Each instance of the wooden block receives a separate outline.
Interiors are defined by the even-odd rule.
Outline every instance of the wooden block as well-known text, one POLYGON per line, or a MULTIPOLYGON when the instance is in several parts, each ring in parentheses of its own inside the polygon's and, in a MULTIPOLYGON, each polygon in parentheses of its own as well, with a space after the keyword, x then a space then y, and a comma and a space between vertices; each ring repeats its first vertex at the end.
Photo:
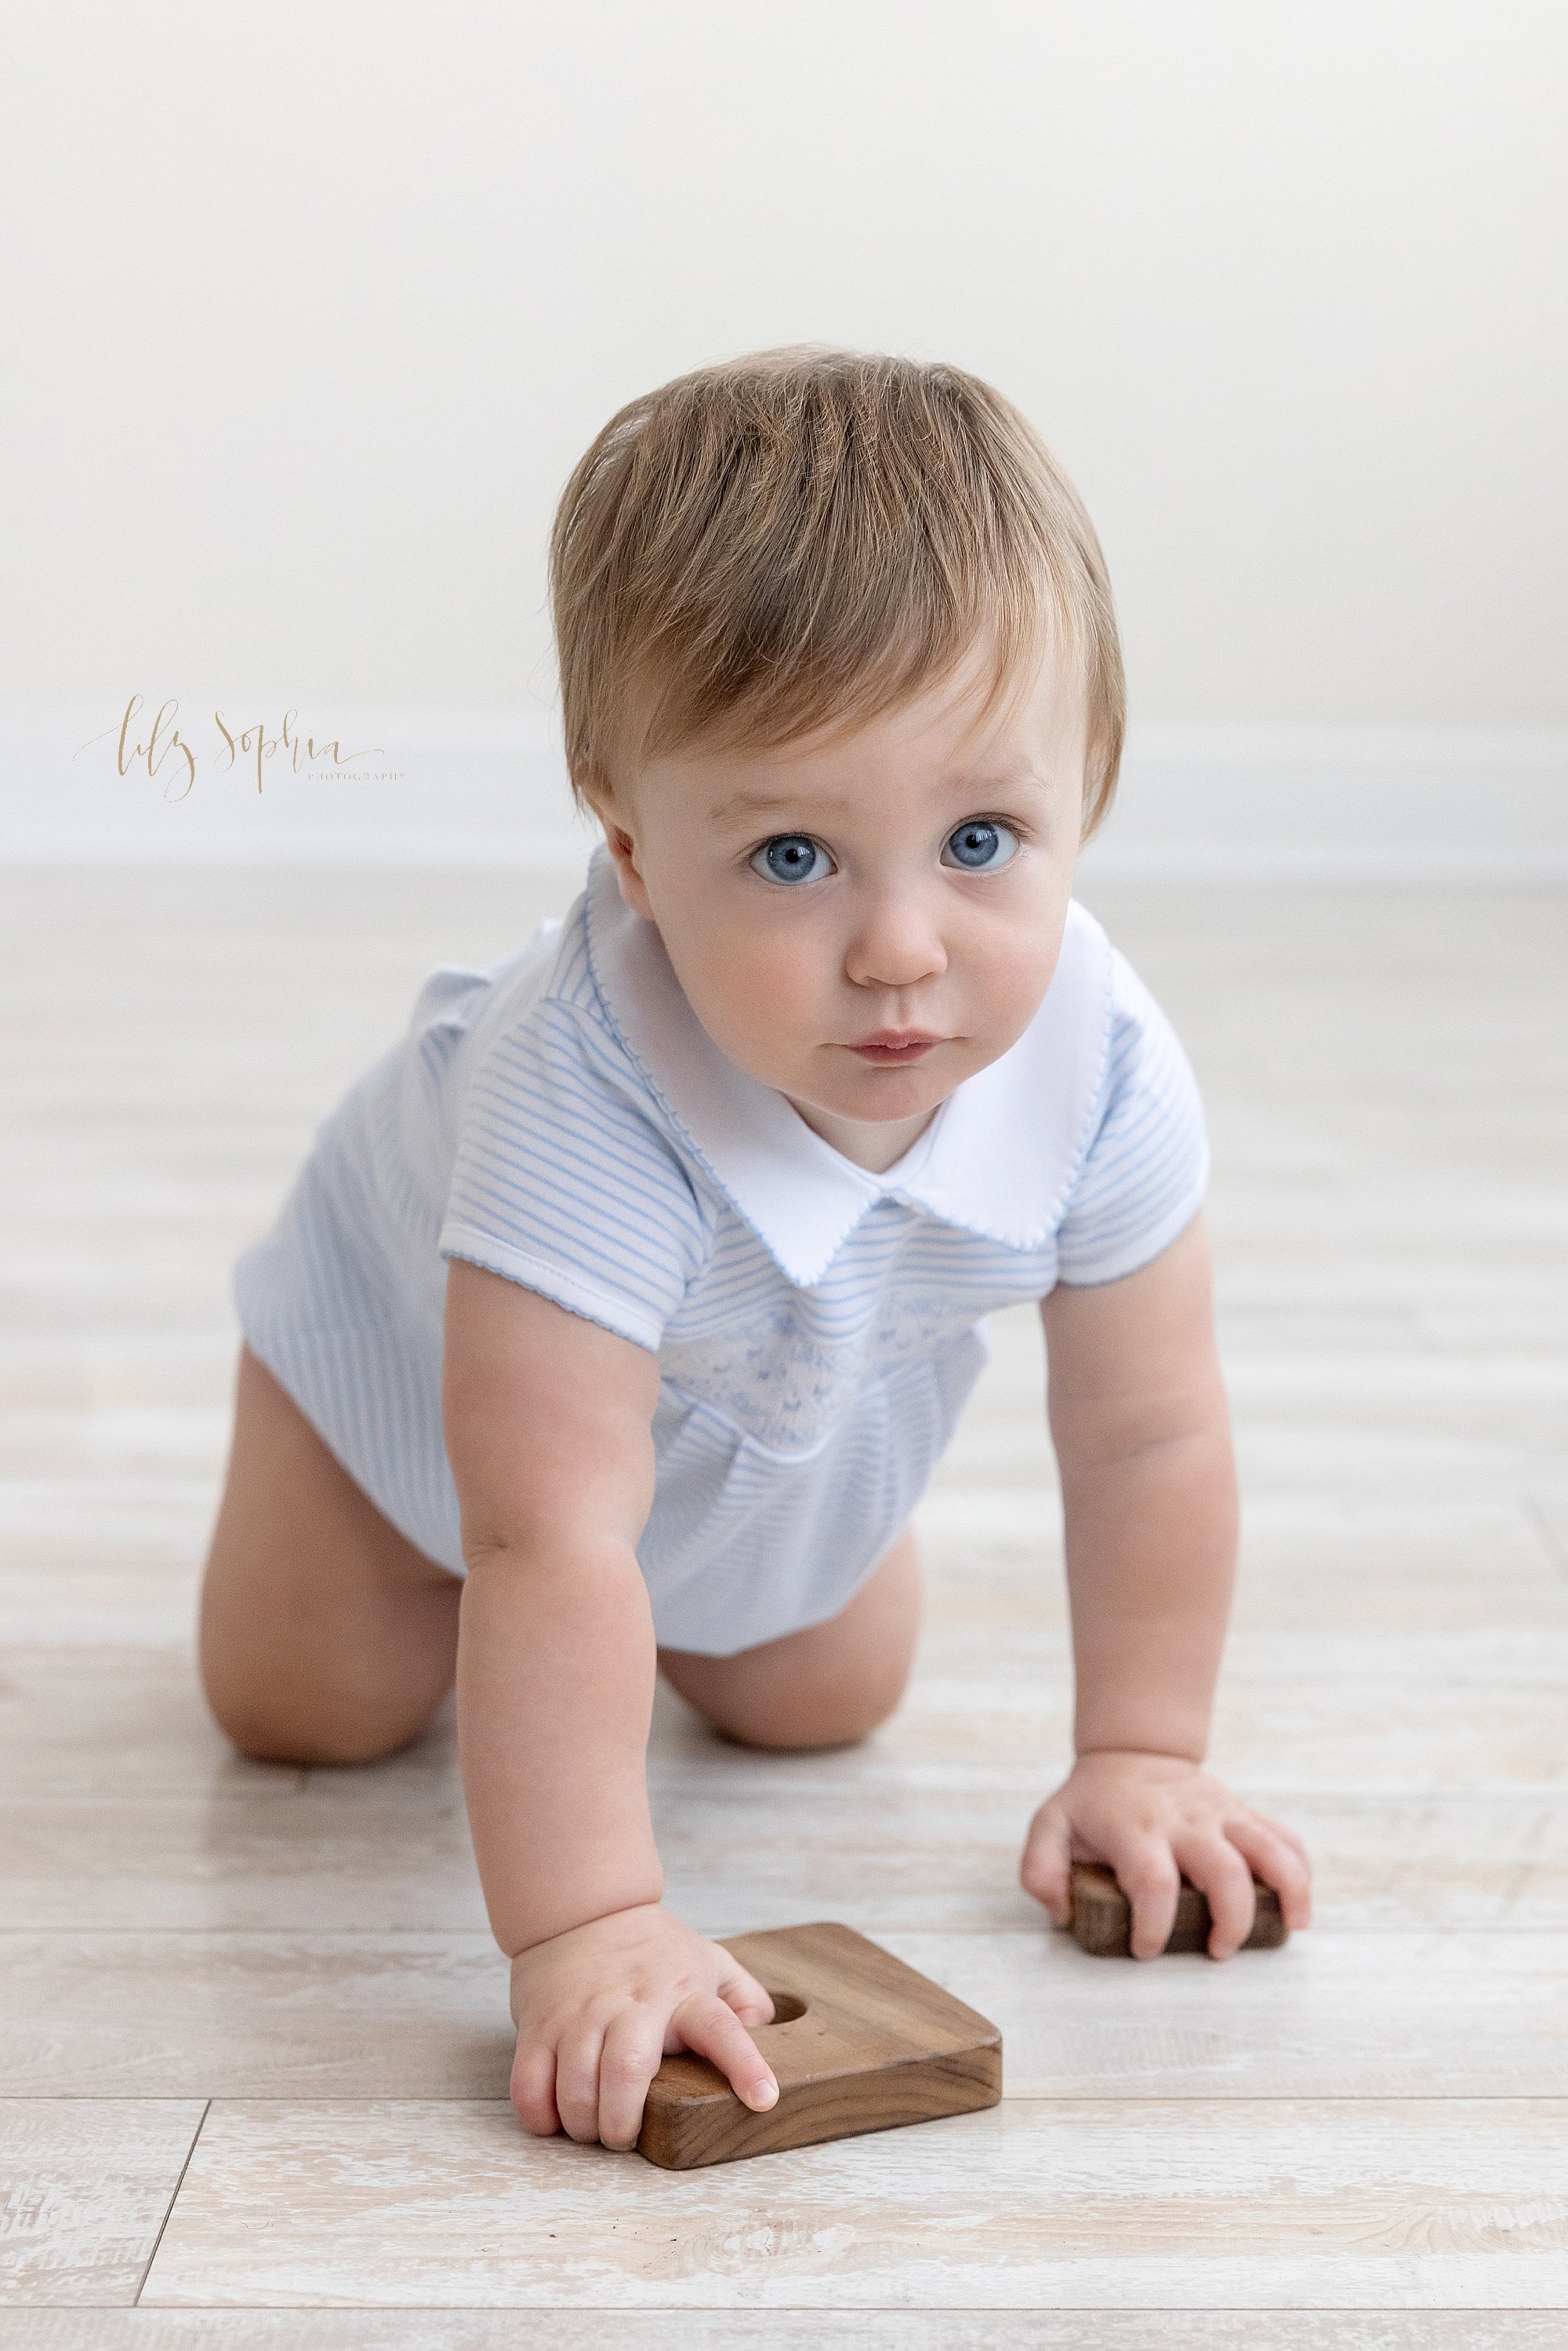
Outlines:
POLYGON ((779 2085, 779 2101, 764 2114, 749 2110, 709 2062, 687 2053, 667 2058, 650 2086, 637 2149, 653 2163, 670 2169, 693 2168, 967 2112, 997 2104, 1001 2095, 1001 2035, 985 2018, 862 1936, 838 1923, 819 1923, 725 1938, 725 1947, 775 1996, 776 2020, 752 2031, 779 2085))
MULTIPOLYGON (((1075 1864, 1072 1872, 1072 1931, 1082 1949, 1093 1956, 1131 1956, 1131 1904, 1112 1872, 1097 1865, 1075 1864)), ((1167 1953, 1204 1952, 1207 1949, 1212 1921, 1207 1899, 1198 1888, 1183 1879, 1175 1924, 1164 1949, 1167 1953)), ((1257 1909, 1254 1928, 1242 1949, 1271 1949, 1281 1947, 1288 1938, 1277 1891, 1254 1878, 1257 1909)))

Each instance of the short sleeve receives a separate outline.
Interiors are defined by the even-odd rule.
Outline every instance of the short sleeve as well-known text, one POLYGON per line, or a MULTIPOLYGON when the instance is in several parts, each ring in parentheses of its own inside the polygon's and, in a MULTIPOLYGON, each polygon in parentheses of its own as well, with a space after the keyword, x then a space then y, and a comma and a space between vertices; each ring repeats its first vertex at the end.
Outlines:
POLYGON ((1210 1161, 1203 1110, 1194 1074, 1170 1023, 1126 961, 1113 951, 1112 1022, 1105 1072, 1092 1138, 1064 1211, 1058 1237, 1058 1278, 1071 1285, 1092 1285, 1117 1280, 1152 1260, 1186 1228, 1203 1202, 1210 1161))
POLYGON ((617 1045, 589 1016, 558 999, 548 999, 491 1044, 467 1085, 439 1250, 492 1270, 653 1352, 666 1324, 707 1256, 707 1221, 683 1164, 658 1127, 617 1045))

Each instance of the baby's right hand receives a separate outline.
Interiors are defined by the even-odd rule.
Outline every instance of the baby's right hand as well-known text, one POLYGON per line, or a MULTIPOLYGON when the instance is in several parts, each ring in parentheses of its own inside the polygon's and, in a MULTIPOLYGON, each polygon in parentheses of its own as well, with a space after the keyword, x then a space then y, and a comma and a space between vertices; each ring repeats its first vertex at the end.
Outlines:
POLYGON ((545 1940, 517 1954, 511 1966, 511 2011, 519 2033, 511 2078, 511 2099, 528 2130, 545 2137, 561 2128, 576 2140, 630 2149, 640 2132, 646 2091, 664 2054, 687 2048, 709 2059, 749 2107, 761 2112, 778 2102, 776 2078, 744 2027, 771 2022, 774 2003, 766 1989, 717 1944, 694 1932, 659 1905, 646 1904, 609 1915, 545 1940))

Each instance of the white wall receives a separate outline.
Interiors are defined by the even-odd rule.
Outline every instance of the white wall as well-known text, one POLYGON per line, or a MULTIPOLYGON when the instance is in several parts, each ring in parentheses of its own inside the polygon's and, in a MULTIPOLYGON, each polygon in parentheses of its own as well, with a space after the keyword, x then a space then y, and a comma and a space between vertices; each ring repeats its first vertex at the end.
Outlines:
MULTIPOLYGON (((1 383, 0 680, 13 779, 63 808, 80 712, 107 727, 131 691, 340 722, 345 709, 537 715, 550 696, 541 552, 553 497, 586 438, 632 392, 714 354, 807 336, 949 356, 994 378, 1041 423, 1101 524, 1124 613, 1135 716, 1148 728, 1220 726, 1560 728, 1568 723, 1564 631, 1568 12, 1560 0, 553 0, 343 5, 343 0, 11 0, 3 22, 0 317, 20 359, 1 383)), ((1558 806, 1566 736, 1542 753, 1558 806)))

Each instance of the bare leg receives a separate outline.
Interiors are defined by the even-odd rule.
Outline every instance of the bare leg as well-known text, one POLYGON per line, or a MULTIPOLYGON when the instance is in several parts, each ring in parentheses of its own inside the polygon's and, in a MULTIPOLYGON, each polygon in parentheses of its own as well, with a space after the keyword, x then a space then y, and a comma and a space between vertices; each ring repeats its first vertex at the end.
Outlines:
POLYGON ((333 1764, 369 1761, 409 1743, 423 1728, 454 1683, 462 1580, 418 1552, 374 1507, 260 1360, 242 1346, 237 1378, 234 1437, 225 1488, 209 1553, 201 1609, 200 1662, 208 1701, 219 1724, 246 1753, 267 1760, 333 1764))
POLYGON ((726 1657, 661 1648, 658 1660, 667 1680, 715 1729, 744 1743, 767 1747, 810 1748, 850 1743, 862 1738, 894 1709, 906 1684, 920 1623, 919 1561, 912 1531, 907 1529, 841 1614, 827 1621, 726 1657))

